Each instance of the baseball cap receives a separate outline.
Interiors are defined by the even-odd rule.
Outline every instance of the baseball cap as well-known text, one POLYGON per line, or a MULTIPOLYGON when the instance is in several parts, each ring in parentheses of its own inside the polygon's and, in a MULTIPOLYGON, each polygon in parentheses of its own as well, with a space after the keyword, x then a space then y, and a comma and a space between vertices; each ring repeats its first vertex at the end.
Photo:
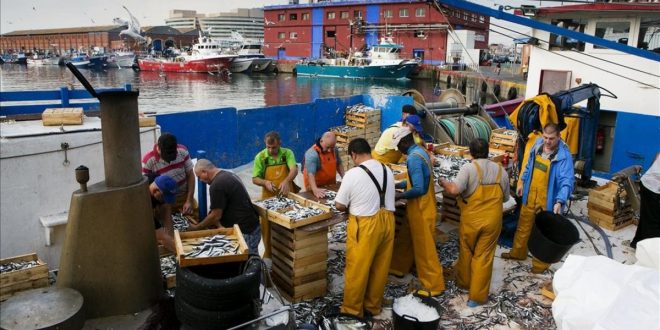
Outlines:
POLYGON ((176 184, 175 180, 170 177, 165 175, 162 175, 155 178, 154 182, 158 188, 161 192, 163 197, 163 201, 167 204, 174 204, 176 200, 176 184))
POLYGON ((398 145, 401 140, 406 136, 411 134, 413 132, 407 127, 400 127, 393 135, 392 144, 395 149, 398 145))
POLYGON ((177 153, 177 140, 175 136, 169 133, 164 133, 159 137, 158 142, 158 146, 160 151, 160 155, 163 160, 170 162, 176 159, 177 153))
POLYGON ((418 133, 423 133, 423 129, 421 125, 421 120, 419 116, 415 115, 409 115, 405 120, 405 122, 411 124, 418 133))

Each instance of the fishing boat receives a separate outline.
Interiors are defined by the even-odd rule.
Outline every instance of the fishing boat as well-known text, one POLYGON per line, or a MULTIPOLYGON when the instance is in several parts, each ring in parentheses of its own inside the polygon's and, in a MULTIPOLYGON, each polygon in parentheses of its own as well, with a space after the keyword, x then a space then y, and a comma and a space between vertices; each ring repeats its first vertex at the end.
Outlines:
POLYGON ((326 59, 311 61, 307 61, 295 65, 295 73, 300 76, 340 77, 345 78, 384 79, 404 79, 409 77, 419 65, 419 61, 400 58, 400 53, 404 46, 394 43, 391 37, 383 37, 378 45, 373 46, 367 53, 365 57, 361 52, 354 52, 348 58, 326 59))
POLYGON ((6 54, 2 56, 2 61, 4 61, 0 63, 7 64, 17 64, 26 65, 27 63, 27 58, 25 54, 21 52, 20 53, 16 53, 6 54))
POLYGON ((164 58, 150 57, 138 59, 139 70, 146 71, 174 72, 185 73, 201 73, 205 72, 212 73, 219 73, 228 69, 230 64, 237 55, 204 55, 195 54, 191 55, 182 55, 172 58, 164 58))
POLYGON ((85 54, 72 54, 70 57, 66 58, 65 57, 63 61, 60 61, 61 65, 65 65, 66 63, 70 62, 75 66, 78 68, 83 68, 85 69, 89 67, 90 62, 89 58, 90 57, 85 54))
POLYGON ((116 51, 109 56, 107 62, 109 68, 128 68, 132 67, 135 62, 136 56, 133 51, 116 51))

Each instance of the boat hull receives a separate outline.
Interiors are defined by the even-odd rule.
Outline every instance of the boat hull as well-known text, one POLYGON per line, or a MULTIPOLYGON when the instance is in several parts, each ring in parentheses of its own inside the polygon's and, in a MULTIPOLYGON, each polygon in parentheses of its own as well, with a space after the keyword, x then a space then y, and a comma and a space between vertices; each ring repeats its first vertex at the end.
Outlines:
POLYGON ((138 65, 140 70, 145 71, 173 72, 188 73, 220 72, 227 68, 232 58, 223 58, 219 57, 217 58, 212 58, 196 60, 189 60, 177 62, 169 60, 157 59, 138 59, 138 65))
POLYGON ((250 70, 253 62, 253 58, 237 58, 231 63, 230 70, 233 73, 248 73, 250 70))
POLYGON ((271 63, 272 63, 272 59, 266 58, 255 58, 253 60, 251 68, 250 68, 253 73, 268 73, 269 68, 271 63))
POLYGON ((393 65, 365 66, 350 66, 322 65, 296 64, 296 74, 302 76, 338 77, 343 78, 381 79, 399 79, 408 78, 413 71, 418 67, 418 63, 405 63, 407 64, 393 65))

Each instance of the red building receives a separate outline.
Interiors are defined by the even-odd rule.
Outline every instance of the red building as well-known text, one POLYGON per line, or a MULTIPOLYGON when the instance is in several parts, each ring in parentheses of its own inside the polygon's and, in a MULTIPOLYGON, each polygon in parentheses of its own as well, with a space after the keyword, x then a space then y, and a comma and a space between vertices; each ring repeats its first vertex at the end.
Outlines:
POLYGON ((488 49, 488 40, 489 18, 478 14, 449 7, 442 7, 442 13, 432 4, 420 1, 400 0, 382 1, 362 1, 324 2, 308 4, 272 6, 264 7, 264 52, 267 56, 283 59, 297 60, 304 58, 320 58, 333 53, 346 54, 351 48, 355 50, 365 49, 378 43, 380 37, 391 35, 396 43, 404 45, 402 57, 406 58, 419 57, 427 64, 437 64, 446 60, 448 31, 452 27, 457 30, 465 29, 475 31, 475 49, 488 49))

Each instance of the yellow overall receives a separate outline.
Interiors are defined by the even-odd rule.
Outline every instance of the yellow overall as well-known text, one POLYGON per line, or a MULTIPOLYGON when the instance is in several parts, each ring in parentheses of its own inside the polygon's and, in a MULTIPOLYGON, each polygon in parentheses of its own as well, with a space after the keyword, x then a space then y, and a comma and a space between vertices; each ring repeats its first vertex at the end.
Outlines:
MULTIPOLYGON (((273 182, 274 187, 278 187, 288 175, 289 171, 285 160, 282 164, 270 165, 266 164, 264 179, 273 182)), ((263 242, 264 244, 264 252, 263 257, 268 259, 271 255, 271 241, 270 224, 268 219, 260 218, 260 222, 263 242)), ((277 194, 272 192, 262 186, 262 199, 272 197, 277 194)))
POLYGON ((478 164, 473 162, 477 170, 479 185, 472 195, 467 200, 459 199, 459 206, 461 211, 459 231, 459 257, 455 266, 456 274, 456 282, 458 286, 469 289, 469 299, 483 304, 488 300, 488 296, 492 273, 493 261, 498 238, 502 227, 503 193, 500 184, 502 169, 500 165, 496 182, 491 184, 482 184, 483 174, 478 164))
MULTIPOLYGON (((414 259, 419 280, 423 290, 430 291, 432 296, 441 294, 445 288, 443 273, 435 245, 435 227, 437 214, 434 183, 431 178, 427 192, 423 196, 407 200, 406 213, 410 230, 410 236, 412 240, 414 259)), ((422 158, 429 168, 431 175, 433 172, 432 167, 424 157, 414 152, 411 156, 422 158)), ((407 189, 412 188, 410 176, 407 177, 407 189)), ((397 250, 397 253, 406 253, 405 250, 397 250)))
POLYGON ((381 155, 377 153, 374 148, 371 153, 373 159, 374 159, 384 164, 393 163, 391 164, 396 164, 401 159, 402 155, 401 151, 395 150, 388 150, 385 154, 381 155))
POLYGON ((380 314, 384 291, 387 280, 387 275, 393 250, 394 232, 394 213, 382 207, 377 213, 371 216, 359 216, 349 215, 347 229, 346 260, 344 294, 341 312, 362 317, 364 309, 375 315, 380 314))
POLYGON ((395 216, 395 234, 394 243, 397 253, 393 253, 389 271, 389 273, 397 276, 402 277, 411 272, 412 267, 414 263, 414 250, 411 238, 410 227, 408 223, 409 221, 406 216, 395 216))
MULTIPOLYGON (((535 217, 537 213, 546 209, 547 197, 547 190, 551 160, 545 159, 539 155, 535 155, 533 170, 531 177, 531 181, 527 198, 526 204, 521 206, 517 228, 515 233, 512 250, 509 253, 512 258, 522 260, 526 259, 528 251, 528 241, 534 222, 535 217)), ((534 270, 539 272, 548 268, 549 264, 543 262, 533 257, 532 264, 534 270)))

